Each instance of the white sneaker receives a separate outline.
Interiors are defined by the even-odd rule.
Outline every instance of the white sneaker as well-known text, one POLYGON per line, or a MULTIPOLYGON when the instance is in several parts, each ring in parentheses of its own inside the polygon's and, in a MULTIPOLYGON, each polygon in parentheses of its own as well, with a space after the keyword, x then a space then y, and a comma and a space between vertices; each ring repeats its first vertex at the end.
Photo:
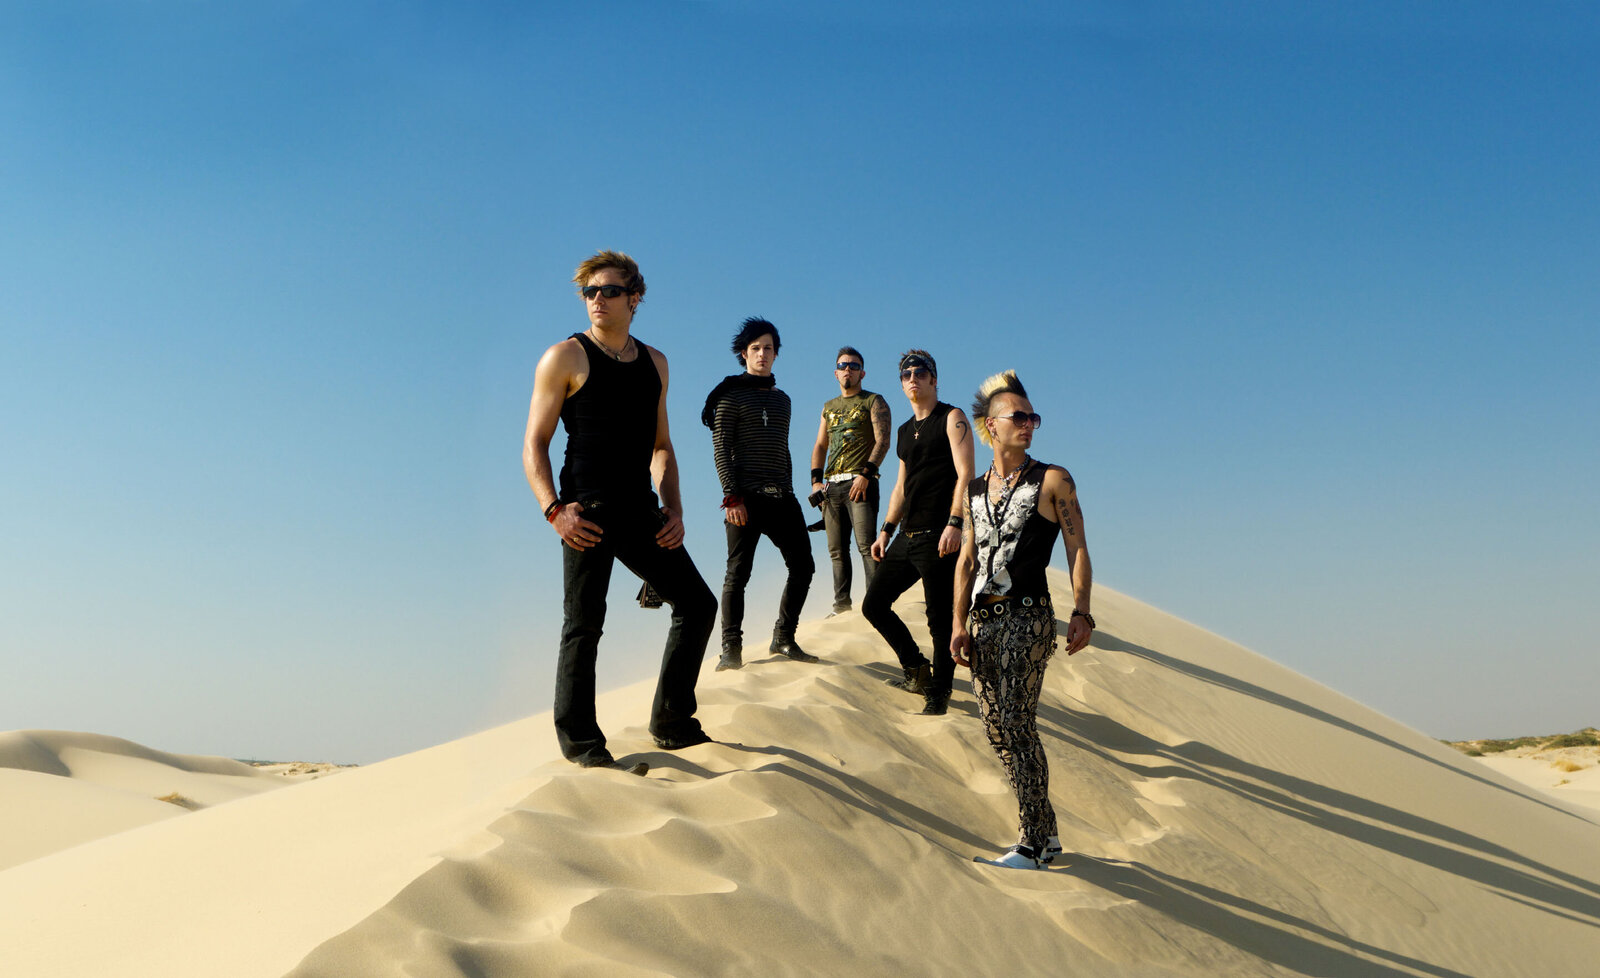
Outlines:
POLYGON ((1046 865, 1052 864, 1056 859, 1062 855, 1063 851, 1060 843, 1059 836, 1053 835, 1049 837, 1039 861, 1046 865))
POLYGON ((990 859, 977 856, 973 857, 975 862, 1007 868, 1040 870, 1044 868, 1044 863, 1039 859, 1034 850, 1027 846, 1018 844, 1012 847, 998 858, 990 859))

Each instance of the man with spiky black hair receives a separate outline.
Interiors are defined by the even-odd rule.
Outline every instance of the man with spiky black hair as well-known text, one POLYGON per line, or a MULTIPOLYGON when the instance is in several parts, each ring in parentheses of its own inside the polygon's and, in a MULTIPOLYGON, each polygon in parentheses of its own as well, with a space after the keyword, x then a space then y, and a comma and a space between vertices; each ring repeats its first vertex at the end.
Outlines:
POLYGON ((796 644, 795 629, 815 570, 805 520, 794 492, 788 440, 791 406, 789 396, 776 387, 772 370, 780 345, 778 329, 764 318, 746 318, 732 340, 731 350, 746 369, 721 381, 708 396, 701 419, 711 429, 716 466, 722 487, 728 557, 721 602, 722 648, 717 670, 743 667, 743 622, 746 586, 751 574, 756 546, 764 534, 778 547, 788 570, 769 650, 794 661, 818 662, 796 644))

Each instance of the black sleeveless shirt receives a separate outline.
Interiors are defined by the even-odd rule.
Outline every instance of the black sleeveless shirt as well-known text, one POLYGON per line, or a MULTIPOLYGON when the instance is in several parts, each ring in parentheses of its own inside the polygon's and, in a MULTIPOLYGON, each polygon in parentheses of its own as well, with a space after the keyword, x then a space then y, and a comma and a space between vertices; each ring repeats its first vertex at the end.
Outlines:
POLYGON ((919 422, 913 417, 898 428, 897 456, 906 470, 904 505, 901 526, 906 532, 940 529, 947 525, 956 486, 957 474, 947 432, 947 416, 954 406, 938 401, 928 417, 919 422))
POLYGON ((638 356, 631 362, 617 361, 599 349, 585 334, 573 334, 588 355, 588 377, 582 387, 564 402, 560 416, 568 438, 560 475, 560 500, 567 503, 595 497, 621 501, 646 496, 652 492, 649 467, 656 440, 656 419, 662 387, 660 375, 646 346, 634 337, 638 356))
POLYGON ((1038 508, 1047 464, 1034 461, 1020 477, 1008 500, 1002 493, 1003 508, 988 498, 988 473, 971 481, 968 486, 968 496, 977 548, 977 567, 973 582, 973 598, 980 594, 994 594, 1036 597, 1049 593, 1046 570, 1060 527, 1039 514, 1038 508))

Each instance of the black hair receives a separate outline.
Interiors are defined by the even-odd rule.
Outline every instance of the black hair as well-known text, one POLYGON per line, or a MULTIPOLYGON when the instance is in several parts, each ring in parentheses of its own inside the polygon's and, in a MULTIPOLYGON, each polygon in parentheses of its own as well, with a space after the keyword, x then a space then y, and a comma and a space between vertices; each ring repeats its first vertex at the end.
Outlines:
POLYGON ((865 358, 858 350, 851 346, 842 346, 836 354, 835 361, 837 362, 838 358, 847 355, 853 356, 861 361, 864 368, 865 362, 865 358))
POLYGON ((763 318, 752 316, 743 321, 741 327, 733 337, 731 349, 741 364, 745 363, 744 353, 747 347, 763 335, 771 334, 775 353, 781 348, 781 342, 777 328, 769 321, 763 318))

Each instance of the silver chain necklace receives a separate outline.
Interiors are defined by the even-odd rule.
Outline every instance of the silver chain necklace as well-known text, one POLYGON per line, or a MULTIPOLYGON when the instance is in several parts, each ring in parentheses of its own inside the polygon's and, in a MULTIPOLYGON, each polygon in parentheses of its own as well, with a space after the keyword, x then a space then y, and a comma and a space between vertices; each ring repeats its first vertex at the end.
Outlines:
POLYGON ((587 332, 593 342, 594 342, 605 352, 615 360, 621 361, 633 343, 633 339, 630 335, 619 353, 597 338, 592 327, 587 332))

